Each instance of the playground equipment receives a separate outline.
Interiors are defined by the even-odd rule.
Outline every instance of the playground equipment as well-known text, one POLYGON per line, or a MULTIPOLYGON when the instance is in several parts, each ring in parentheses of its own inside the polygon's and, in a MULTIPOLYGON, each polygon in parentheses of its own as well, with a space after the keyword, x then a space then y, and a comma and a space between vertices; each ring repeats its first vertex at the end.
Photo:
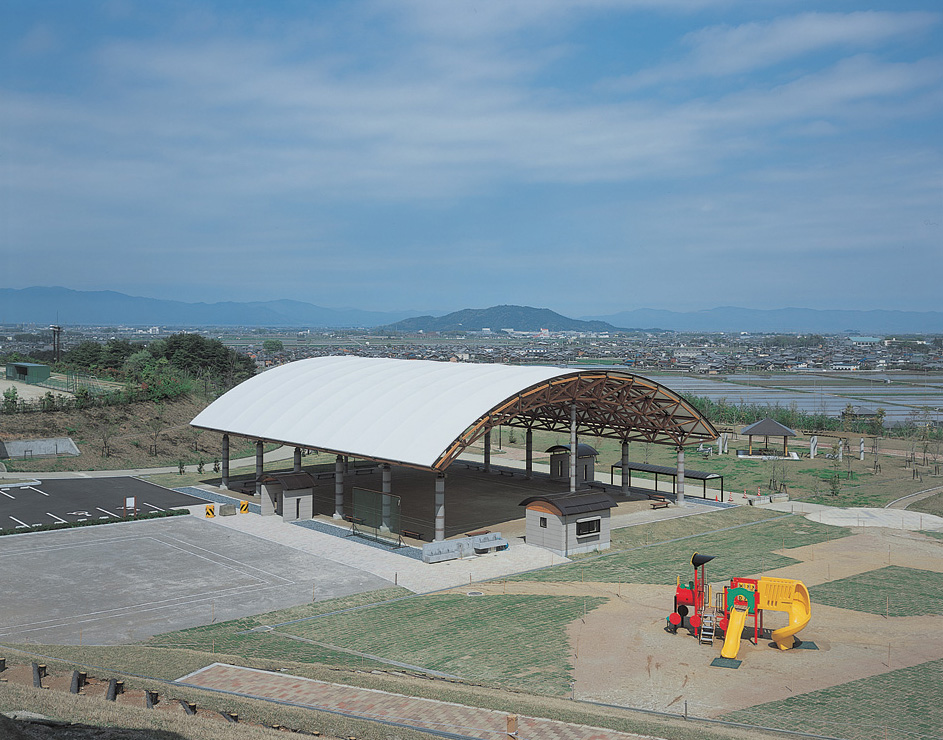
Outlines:
POLYGON ((690 562, 695 569, 694 580, 684 584, 678 579, 674 601, 675 609, 668 617, 669 631, 675 634, 693 608, 688 624, 700 643, 712 644, 718 632, 723 633, 724 641, 721 653, 722 658, 735 659, 738 653, 747 618, 753 616, 753 643, 756 644, 763 629, 763 611, 784 611, 790 616, 787 625, 772 631, 771 638, 781 651, 795 647, 794 635, 803 629, 811 619, 811 603, 807 587, 799 580, 765 577, 760 579, 734 578, 713 600, 711 586, 706 582, 705 565, 717 556, 694 554, 690 562))

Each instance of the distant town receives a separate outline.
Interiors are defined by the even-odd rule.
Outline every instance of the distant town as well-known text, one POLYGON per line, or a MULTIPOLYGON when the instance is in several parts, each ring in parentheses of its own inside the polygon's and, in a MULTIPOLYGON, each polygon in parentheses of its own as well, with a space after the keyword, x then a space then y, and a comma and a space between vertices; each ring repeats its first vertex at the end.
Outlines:
MULTIPOLYGON (((299 359, 336 354, 466 362, 577 364, 614 364, 645 370, 711 375, 756 372, 848 371, 943 371, 943 335, 866 336, 837 334, 688 333, 668 331, 636 331, 632 332, 520 331, 511 328, 449 333, 398 333, 364 329, 338 330, 260 328, 256 327, 174 327, 70 326, 62 330, 60 352, 65 352, 84 341, 124 341, 140 345, 184 331, 217 340, 251 357, 261 369, 299 359)), ((55 361, 54 333, 48 328, 25 325, 0 325, 0 357, 18 355, 44 361, 55 361)))

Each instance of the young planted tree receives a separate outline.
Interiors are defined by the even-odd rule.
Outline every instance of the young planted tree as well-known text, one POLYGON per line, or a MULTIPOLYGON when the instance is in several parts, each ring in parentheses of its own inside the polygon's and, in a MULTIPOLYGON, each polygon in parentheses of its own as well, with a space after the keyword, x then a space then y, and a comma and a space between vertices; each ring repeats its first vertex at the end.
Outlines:
POLYGON ((161 435, 166 428, 167 424, 164 414, 164 408, 163 404, 155 404, 155 415, 148 420, 145 425, 148 430, 152 443, 150 447, 151 455, 156 457, 158 453, 158 446, 161 435))
POLYGON ((96 435, 101 444, 101 456, 104 458, 110 456, 111 452, 111 444, 119 429, 119 424, 112 414, 108 410, 103 410, 96 418, 94 427, 96 435))

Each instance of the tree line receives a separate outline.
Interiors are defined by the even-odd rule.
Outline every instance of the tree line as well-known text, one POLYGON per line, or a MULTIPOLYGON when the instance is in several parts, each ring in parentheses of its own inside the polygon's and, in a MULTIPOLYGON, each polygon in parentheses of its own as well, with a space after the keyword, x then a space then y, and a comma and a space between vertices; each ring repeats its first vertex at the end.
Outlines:
MULTIPOLYGON (((112 339, 106 342, 84 341, 64 353, 60 361, 52 365, 52 371, 59 373, 91 376, 121 383, 121 387, 108 390, 96 390, 93 384, 78 381, 72 397, 49 392, 33 403, 19 399, 14 386, 4 393, 0 408, 5 414, 20 411, 49 411, 146 401, 159 402, 195 394, 212 399, 255 374, 255 364, 251 358, 223 345, 219 340, 206 338, 197 334, 180 333, 144 344, 121 339, 112 339)), ((15 354, 3 358, 7 362, 40 360, 15 354)))

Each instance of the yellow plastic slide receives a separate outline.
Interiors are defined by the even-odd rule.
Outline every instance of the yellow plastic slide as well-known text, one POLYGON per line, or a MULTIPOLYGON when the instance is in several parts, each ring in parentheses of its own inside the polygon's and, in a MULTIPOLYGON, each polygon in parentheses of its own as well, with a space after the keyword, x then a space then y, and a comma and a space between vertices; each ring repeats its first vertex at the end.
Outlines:
POLYGON ((781 650, 787 650, 794 646, 794 635, 803 629, 811 619, 811 600, 807 589, 801 581, 777 578, 761 578, 758 587, 758 609, 788 612, 790 622, 785 626, 774 631, 771 636, 781 650))
POLYGON ((737 656, 740 644, 742 633, 748 613, 747 608, 741 608, 735 607, 730 611, 729 620, 725 634, 724 644, 721 653, 722 657, 733 659, 737 656))

